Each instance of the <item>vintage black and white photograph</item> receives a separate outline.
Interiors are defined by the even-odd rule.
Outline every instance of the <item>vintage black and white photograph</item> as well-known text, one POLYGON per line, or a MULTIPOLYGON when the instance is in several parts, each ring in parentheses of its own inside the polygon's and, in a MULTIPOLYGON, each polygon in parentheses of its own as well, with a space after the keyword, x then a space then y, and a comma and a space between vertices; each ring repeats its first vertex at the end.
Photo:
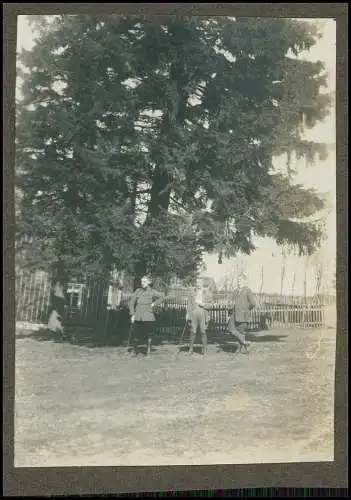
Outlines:
POLYGON ((334 460, 334 398, 336 330, 336 127, 335 104, 336 68, 336 22, 330 19, 167 15, 65 14, 18 17, 17 38, 15 199, 16 209, 16 270, 15 467, 182 465, 325 462, 334 460))

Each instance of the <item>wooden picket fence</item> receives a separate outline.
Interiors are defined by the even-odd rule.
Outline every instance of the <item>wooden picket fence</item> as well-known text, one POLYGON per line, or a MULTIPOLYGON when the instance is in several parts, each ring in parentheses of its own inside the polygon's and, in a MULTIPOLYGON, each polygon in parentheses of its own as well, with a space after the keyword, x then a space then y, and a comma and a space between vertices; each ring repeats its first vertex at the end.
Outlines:
MULTIPOLYGON (((273 328, 291 328, 295 327, 304 328, 319 328, 324 327, 325 323, 324 312, 324 306, 319 304, 303 306, 295 305, 283 305, 285 307, 266 304, 265 306, 258 306, 251 312, 250 317, 249 329, 253 331, 263 330, 273 328)), ((186 304, 171 303, 167 300, 165 309, 161 309, 157 319, 160 328, 165 330, 175 328, 179 328, 183 326, 185 322, 186 310, 186 304)), ((231 309, 228 305, 214 305, 210 311, 210 330, 217 333, 222 333, 225 331, 231 309)))
MULTIPOLYGON (((45 273, 36 272, 31 274, 22 272, 16 274, 16 321, 32 323, 46 323, 50 312, 50 284, 45 273)), ((66 319, 78 315, 80 323, 89 323, 89 321, 103 319, 106 310, 107 298, 107 290, 106 285, 103 281, 96 279, 95 275, 89 275, 84 284, 74 283, 67 284, 66 303, 66 319)))
MULTIPOLYGON (((289 328, 293 327, 306 328, 316 328, 325 326, 325 306, 327 302, 315 304, 311 302, 281 303, 264 302, 260 300, 256 308, 252 311, 249 326, 251 330, 262 330, 268 328, 289 328)), ((108 313, 107 304, 107 288, 105 283, 98 280, 93 276, 88 276, 85 284, 72 283, 68 285, 66 308, 66 320, 73 321, 78 324, 93 324, 105 322, 108 313)), ((44 273, 27 274, 22 272, 17 274, 16 281, 16 320, 31 323, 46 323, 48 318, 50 303, 50 286, 44 273)), ((159 329, 165 332, 184 328, 187 302, 187 297, 166 297, 163 305, 157 313, 157 322, 159 329)), ((211 329, 218 332, 223 332, 228 321, 230 308, 228 304, 218 303, 211 308, 211 329)), ((128 305, 130 294, 123 294, 120 306, 125 309, 128 305)))
POLYGON ((16 274, 16 320, 29 323, 45 323, 48 317, 50 304, 50 285, 45 274, 43 273, 33 273, 31 274, 22 272, 16 274))

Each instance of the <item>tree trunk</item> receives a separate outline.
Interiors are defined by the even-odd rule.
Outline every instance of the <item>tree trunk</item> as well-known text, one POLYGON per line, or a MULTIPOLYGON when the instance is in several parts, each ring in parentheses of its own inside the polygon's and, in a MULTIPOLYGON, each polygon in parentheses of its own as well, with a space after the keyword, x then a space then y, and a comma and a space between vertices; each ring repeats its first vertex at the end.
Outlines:
POLYGON ((54 272, 54 277, 52 281, 52 290, 50 298, 51 300, 50 308, 50 312, 47 325, 48 329, 54 332, 63 332, 63 322, 65 311, 65 287, 67 283, 67 276, 65 271, 63 262, 59 259, 57 263, 56 268, 54 272))
POLYGON ((170 188, 171 176, 164 167, 157 166, 155 170, 153 178, 153 183, 151 189, 151 195, 148 210, 148 217, 150 222, 154 218, 158 218, 162 211, 168 211, 170 200, 171 186, 170 188))
MULTIPOLYGON (((171 190, 171 184, 173 180, 172 173, 163 165, 161 160, 155 168, 153 175, 148 208, 145 225, 151 224, 153 220, 158 218, 163 213, 168 212, 170 202, 171 190)), ((169 78, 169 85, 177 94, 177 99, 169 101, 162 122, 160 132, 160 139, 169 137, 175 127, 184 123, 185 118, 186 100, 187 98, 182 91, 180 81, 182 73, 182 64, 178 63, 171 64, 169 78)), ((134 289, 140 285, 140 280, 143 275, 148 272, 148 264, 144 256, 140 255, 137 263, 135 267, 134 289)))
POLYGON ((131 183, 132 184, 131 188, 130 199, 130 213, 133 219, 134 224, 136 223, 135 219, 136 215, 137 192, 138 188, 138 184, 137 180, 133 179, 131 183))
POLYGON ((108 289, 109 285, 109 280, 102 276, 95 276, 89 283, 89 288, 88 295, 89 293, 88 306, 88 314, 89 322, 92 326, 93 324, 98 325, 104 324, 105 319, 107 312, 108 289))

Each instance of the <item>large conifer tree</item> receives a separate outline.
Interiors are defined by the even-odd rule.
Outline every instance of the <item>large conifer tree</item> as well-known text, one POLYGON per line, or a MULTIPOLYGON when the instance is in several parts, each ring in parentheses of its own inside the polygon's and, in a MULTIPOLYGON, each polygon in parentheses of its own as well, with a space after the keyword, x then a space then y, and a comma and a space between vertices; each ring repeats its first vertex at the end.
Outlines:
POLYGON ((317 223, 299 222, 298 218, 310 215, 323 208, 323 199, 316 193, 291 184, 293 159, 304 157, 312 163, 317 155, 325 156, 325 146, 303 140, 304 128, 313 126, 328 114, 330 99, 322 90, 327 83, 323 65, 296 58, 300 52, 309 50, 319 38, 315 28, 307 23, 290 19, 157 17, 57 15, 50 24, 44 19, 36 20, 37 40, 34 48, 21 54, 23 97, 18 107, 17 148, 18 187, 23 193, 18 229, 33 236, 32 257, 35 263, 71 272, 75 270, 97 270, 106 275, 113 265, 138 275, 148 271, 157 276, 186 278, 196 273, 204 251, 230 256, 239 250, 249 253, 253 250, 252 237, 256 235, 273 237, 279 244, 295 244, 303 253, 312 251, 320 242, 321 228, 317 223), (278 174, 272 170, 273 158, 286 155, 287 170, 278 174))

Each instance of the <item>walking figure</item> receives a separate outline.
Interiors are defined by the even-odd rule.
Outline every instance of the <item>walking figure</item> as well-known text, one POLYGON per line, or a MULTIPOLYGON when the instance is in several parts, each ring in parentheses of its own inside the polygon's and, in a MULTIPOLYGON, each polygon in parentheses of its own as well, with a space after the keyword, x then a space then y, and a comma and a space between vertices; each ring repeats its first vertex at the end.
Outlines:
POLYGON ((235 294, 234 303, 227 326, 227 331, 234 336, 235 336, 239 343, 239 352, 248 352, 246 339, 246 335, 248 330, 248 325, 250 321, 250 311, 255 307, 256 303, 253 293, 247 285, 247 280, 246 276, 242 276, 239 282, 239 288, 235 294))
POLYGON ((212 294, 208 287, 205 287, 203 283, 200 282, 197 286, 193 295, 188 304, 186 315, 186 321, 190 328, 189 354, 193 354, 193 348, 197 332, 200 331, 202 343, 202 354, 205 355, 207 351, 207 333, 210 317, 210 310, 212 306, 212 294))
POLYGON ((150 355, 152 339, 154 333, 156 320, 154 312, 154 308, 162 303, 164 296, 162 293, 152 288, 152 284, 151 280, 147 275, 141 278, 141 287, 136 289, 131 298, 129 306, 131 317, 132 328, 131 328, 127 345, 129 347, 132 336, 133 338, 133 346, 135 352, 138 341, 147 339, 147 356, 150 355))

